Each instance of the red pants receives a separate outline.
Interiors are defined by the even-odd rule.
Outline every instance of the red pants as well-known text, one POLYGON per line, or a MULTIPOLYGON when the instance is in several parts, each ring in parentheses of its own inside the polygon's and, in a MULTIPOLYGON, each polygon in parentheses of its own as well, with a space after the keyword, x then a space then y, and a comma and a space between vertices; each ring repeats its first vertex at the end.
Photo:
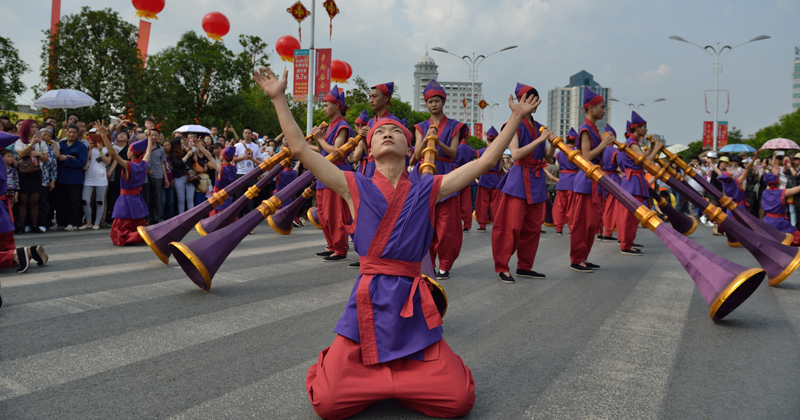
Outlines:
POLYGON ((516 269, 525 270, 532 270, 539 243, 541 232, 541 226, 544 220, 545 212, 545 202, 527 204, 526 199, 516 197, 503 193, 500 205, 494 221, 492 233, 492 251, 496 273, 509 272, 508 261, 516 251, 518 260, 516 269))
POLYGON ((319 222, 322 228, 324 236, 327 242, 328 249, 337 255, 346 256, 348 249, 348 237, 344 226, 350 219, 349 210, 344 201, 338 194, 329 188, 316 190, 319 222))
POLYGON ((8 231, 10 232, 0 233, 0 269, 5 268, 12 267, 14 264, 13 259, 16 248, 14 238, 13 231, 8 231))
MULTIPOLYGON (((602 218, 602 223, 600 227, 599 234, 608 237, 613 237, 613 231, 617 226, 618 213, 619 209, 617 207, 617 200, 610 194, 604 199, 604 206, 602 218)), ((627 210, 623 208, 623 209, 627 214, 627 210)))
POLYGON ((472 193, 471 186, 468 186, 460 191, 458 198, 460 201, 461 214, 461 218, 463 225, 463 229, 470 230, 472 225, 472 193))
POLYGON ((572 229, 572 223, 570 219, 572 210, 573 191, 562 190, 564 191, 556 191, 555 201, 553 207, 552 213, 554 225, 557 232, 562 232, 565 224, 570 226, 570 232, 572 229))
POLYGON ((439 257, 439 270, 444 271, 449 271, 459 255, 462 244, 463 236, 461 217, 461 205, 458 197, 452 197, 436 204, 434 227, 434 233, 430 248, 430 258, 435 267, 437 253, 439 257))
POLYGON ((134 219, 122 219, 118 218, 113 220, 110 236, 113 244, 119 246, 125 246, 144 242, 137 230, 137 226, 146 226, 146 218, 134 219))
POLYGON ((603 209, 601 195, 574 193, 572 204, 573 209, 570 228, 570 261, 574 264, 579 264, 587 260, 595 240, 595 235, 597 231, 603 209))
POLYGON ((359 413, 377 401, 392 398, 404 406, 432 417, 449 418, 463 416, 470 412, 474 404, 474 381, 470 370, 442 339, 439 343, 439 359, 431 361, 422 361, 399 359, 388 362, 364 366, 361 356, 360 344, 342 336, 337 336, 330 347, 321 351, 317 363, 309 368, 306 379, 306 388, 311 402, 317 414, 324 419, 343 419, 359 413))
MULTIPOLYGON (((616 205, 618 235, 621 250, 630 250, 635 239, 638 228, 638 221, 634 215, 626 208, 621 204, 618 201, 616 205)), ((644 201, 643 197, 634 195, 633 197, 644 205, 644 201)))
POLYGON ((492 189, 479 186, 476 197, 475 210, 475 219, 481 229, 485 229, 487 224, 494 218, 498 208, 502 193, 499 189, 493 188, 492 189))

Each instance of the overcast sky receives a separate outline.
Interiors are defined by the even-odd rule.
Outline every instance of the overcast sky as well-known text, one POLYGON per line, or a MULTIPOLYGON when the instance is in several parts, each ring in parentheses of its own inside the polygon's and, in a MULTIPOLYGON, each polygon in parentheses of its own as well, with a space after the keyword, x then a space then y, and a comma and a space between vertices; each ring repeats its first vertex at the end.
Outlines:
MULTIPOLYGON (((770 35, 771 39, 743 45, 727 55, 719 89, 730 91, 730 110, 726 115, 727 93, 720 93, 720 119, 742 129, 746 136, 776 121, 781 114, 791 112, 793 78, 791 66, 795 46, 800 44, 800 0, 728 1, 683 0, 663 1, 562 0, 558 1, 462 0, 338 0, 341 13, 333 21, 333 41, 328 41, 329 21, 321 0, 317 0, 316 48, 333 48, 333 58, 346 60, 370 85, 394 80, 403 100, 411 101, 414 66, 427 47, 441 46, 459 55, 488 54, 508 45, 519 45, 517 49, 495 55, 481 64, 479 76, 487 102, 501 102, 494 115, 496 127, 510 115, 505 103, 517 81, 537 87, 545 100, 535 118, 546 124, 546 91, 567 84, 571 75, 585 68, 601 85, 613 88, 613 96, 623 101, 646 103, 662 97, 668 100, 640 108, 651 132, 665 135, 669 144, 697 141, 702 136, 702 122, 714 118, 706 112, 705 91, 715 89, 711 58, 698 47, 668 39, 669 35, 679 35, 698 44, 736 45, 759 35, 770 35)), ((272 65, 279 70, 285 65, 274 51, 274 41, 284 34, 297 35, 297 22, 284 10, 292 4, 291 0, 166 0, 166 6, 152 26, 149 50, 151 54, 176 43, 182 33, 191 29, 202 33, 201 20, 205 12, 220 11, 231 20, 231 32, 223 39, 235 51, 240 48, 236 41, 240 33, 258 35, 271 45, 272 65)), ((50 0, 35 0, 27 2, 3 2, 0 8, 4 21, 0 34, 11 39, 33 70, 23 77, 27 87, 39 82, 41 31, 49 26, 50 0)), ((62 15, 77 13, 84 4, 96 9, 111 6, 132 24, 139 24, 130 0, 62 0, 62 15)), ((440 79, 447 81, 468 81, 467 65, 451 55, 430 52, 439 67, 440 79)), ((612 102, 612 125, 619 131, 630 116, 630 107, 612 102)), ((311 18, 303 22, 303 48, 309 47, 311 18)), ((34 98, 30 89, 19 101, 30 104, 34 98)), ((713 92, 708 92, 708 110, 713 113, 713 92)), ((485 124, 489 126, 489 113, 485 113, 485 124)), ((311 0, 303 0, 310 9, 311 0)))

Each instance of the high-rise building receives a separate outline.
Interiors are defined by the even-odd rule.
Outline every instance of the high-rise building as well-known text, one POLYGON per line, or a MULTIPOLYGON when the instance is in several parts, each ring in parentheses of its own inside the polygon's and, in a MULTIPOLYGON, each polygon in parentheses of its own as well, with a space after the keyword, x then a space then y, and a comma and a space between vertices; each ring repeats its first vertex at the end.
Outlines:
POLYGON ((793 62, 793 110, 800 108, 800 47, 796 47, 796 56, 793 62))
POLYGON ((444 107, 445 114, 449 117, 464 122, 470 122, 470 107, 472 107, 476 122, 481 123, 481 110, 478 105, 482 98, 482 85, 479 81, 475 83, 474 100, 470 101, 472 82, 451 82, 438 80, 438 67, 432 58, 428 55, 426 50, 426 54, 415 64, 413 110, 427 112, 424 97, 424 90, 430 80, 435 79, 444 88, 447 95, 447 100, 444 107), (468 106, 464 107, 462 102, 465 97, 468 101, 468 106))
MULTIPOLYGON (((611 88, 602 87, 593 78, 592 74, 583 70, 570 77, 570 81, 567 86, 554 88, 548 92, 548 108, 547 127, 560 137, 565 138, 571 128, 578 129, 585 119, 585 114, 581 112, 583 101, 584 86, 605 98, 607 109, 605 117, 596 123, 598 130, 602 133, 611 116, 611 108, 609 100, 611 96, 611 88)), ((614 128, 619 132, 619 127, 614 128)))

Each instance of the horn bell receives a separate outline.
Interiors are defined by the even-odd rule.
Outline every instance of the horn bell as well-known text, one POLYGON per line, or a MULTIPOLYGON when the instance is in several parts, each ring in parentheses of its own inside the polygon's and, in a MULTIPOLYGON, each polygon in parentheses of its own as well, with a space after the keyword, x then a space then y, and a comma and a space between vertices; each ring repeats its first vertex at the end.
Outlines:
POLYGON ((321 230, 321 225, 319 221, 318 213, 318 209, 317 207, 313 207, 308 210, 307 215, 308 220, 312 223, 312 225, 321 230))
POLYGON ((209 200, 205 200, 200 204, 190 209, 183 213, 156 224, 148 226, 140 226, 136 229, 140 235, 155 254, 164 264, 168 264, 170 255, 172 251, 168 245, 172 242, 179 241, 202 219, 207 217, 213 206, 209 200))

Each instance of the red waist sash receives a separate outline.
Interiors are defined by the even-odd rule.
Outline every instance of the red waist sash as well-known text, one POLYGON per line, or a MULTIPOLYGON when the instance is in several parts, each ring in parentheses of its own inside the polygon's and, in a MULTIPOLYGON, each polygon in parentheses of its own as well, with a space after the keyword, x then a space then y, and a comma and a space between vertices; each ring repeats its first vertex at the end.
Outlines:
POLYGON ((120 192, 121 195, 138 195, 141 193, 142 187, 137 187, 139 188, 131 189, 121 189, 120 192))
POLYGON ((575 174, 579 172, 578 170, 563 169, 559 171, 561 172, 559 173, 566 174, 575 174))
POLYGON ((9 196, 5 194, 1 196, 0 195, 0 200, 4 201, 6 204, 8 211, 9 216, 12 223, 14 222, 14 217, 12 209, 12 205, 11 201, 10 196, 9 196))
POLYGON ((782 218, 786 218, 786 215, 784 214, 780 214, 766 212, 765 217, 782 218))
POLYGON ((625 174, 626 180, 630 181, 630 176, 635 175, 639 177, 641 188, 641 193, 643 197, 646 190, 647 192, 647 189, 644 182, 644 171, 642 170, 629 169, 631 168, 625 170, 625 174))
POLYGON ((446 157, 447 156, 443 157, 440 156, 436 158, 436 161, 443 162, 448 162, 452 163, 454 160, 454 158, 446 157))
POLYGON ((544 161, 527 157, 523 159, 515 161, 514 165, 523 167, 523 180, 525 189, 526 199, 528 204, 533 204, 530 188, 530 172, 535 171, 534 178, 540 178, 540 171, 546 168, 548 164, 544 161))

